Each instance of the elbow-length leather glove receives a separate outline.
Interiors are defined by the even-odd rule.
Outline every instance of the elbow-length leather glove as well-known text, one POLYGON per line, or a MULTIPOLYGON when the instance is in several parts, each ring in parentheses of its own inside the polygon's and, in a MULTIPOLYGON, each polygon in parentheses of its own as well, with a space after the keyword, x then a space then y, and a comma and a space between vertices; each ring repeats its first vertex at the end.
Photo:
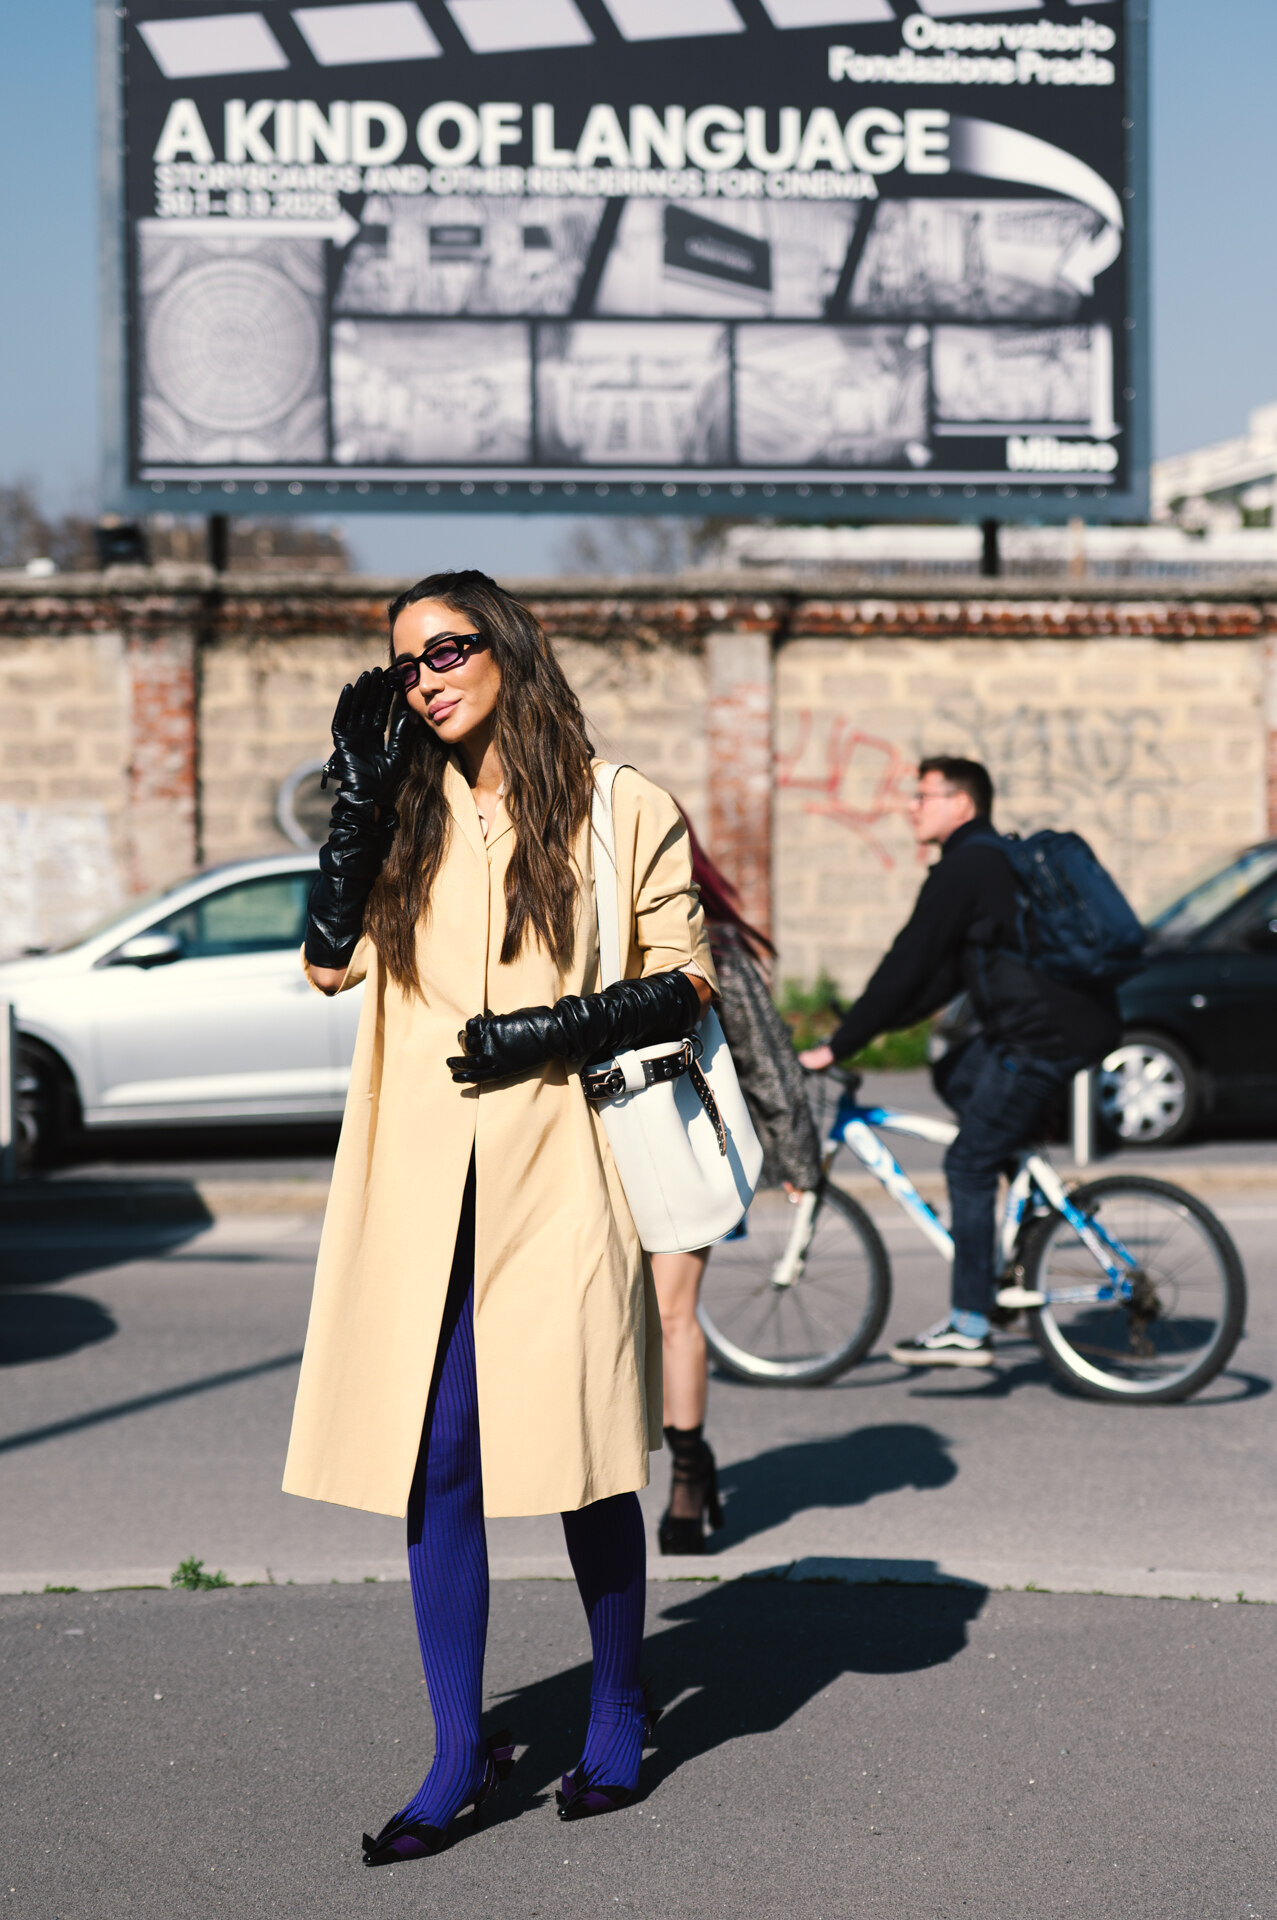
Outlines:
POLYGON ((623 979, 590 996, 564 996, 551 1007, 527 1008, 501 1015, 487 1013, 471 1018, 459 1037, 466 1054, 447 1059, 455 1082, 478 1084, 516 1074, 555 1058, 588 1061, 651 1042, 680 1039, 690 1033, 700 1016, 700 1000, 692 980, 683 972, 667 972, 640 979, 623 979))
POLYGON ((332 722, 333 752, 323 771, 323 785, 333 778, 341 788, 332 810, 328 839, 319 854, 320 871, 309 896, 305 951, 312 965, 345 967, 362 932, 364 908, 390 845, 396 823, 393 805, 407 767, 414 716, 405 705, 395 718, 387 740, 386 727, 397 690, 381 668, 361 674, 356 684, 343 687, 332 722))

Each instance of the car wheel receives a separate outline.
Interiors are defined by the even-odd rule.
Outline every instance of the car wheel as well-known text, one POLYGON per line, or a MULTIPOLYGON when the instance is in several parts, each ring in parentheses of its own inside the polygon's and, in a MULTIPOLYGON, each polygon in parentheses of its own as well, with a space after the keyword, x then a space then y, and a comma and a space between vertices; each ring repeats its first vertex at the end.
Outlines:
POLYGON ((19 1170, 26 1171, 57 1165, 67 1157, 78 1129, 79 1105, 73 1078, 62 1062, 44 1048, 19 1036, 16 1051, 16 1069, 14 1093, 16 1147, 19 1170))
POLYGON ((1183 1049, 1158 1034, 1133 1032, 1104 1060, 1096 1076, 1098 1106, 1101 1122, 1111 1136, 1128 1144, 1168 1146, 1184 1139, 1192 1126, 1198 1104, 1199 1086, 1198 1071, 1183 1049))

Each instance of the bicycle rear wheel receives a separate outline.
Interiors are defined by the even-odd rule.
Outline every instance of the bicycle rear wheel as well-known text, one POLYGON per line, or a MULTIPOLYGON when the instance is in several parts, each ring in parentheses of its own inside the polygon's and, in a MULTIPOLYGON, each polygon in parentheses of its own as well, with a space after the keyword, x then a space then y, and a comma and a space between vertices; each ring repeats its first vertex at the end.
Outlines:
POLYGON ((777 1279, 799 1217, 783 1188, 759 1190, 746 1216, 744 1236, 715 1245, 702 1285, 699 1316, 711 1354, 724 1369, 740 1378, 782 1384, 817 1384, 836 1378, 866 1355, 882 1329, 890 1299, 890 1270, 885 1248, 868 1214, 844 1191, 826 1182, 820 1189, 807 1252, 792 1283, 777 1279))
POLYGON ((1031 1332, 1049 1367, 1076 1390, 1092 1398, 1161 1403, 1185 1399, 1214 1378, 1231 1357, 1243 1328, 1246 1300, 1245 1276, 1234 1244, 1221 1223, 1197 1197, 1162 1181, 1131 1175, 1098 1180, 1073 1191, 1069 1199, 1137 1260, 1131 1300, 1062 1299, 1063 1293, 1092 1289, 1101 1278, 1094 1257, 1064 1218, 1056 1213, 1036 1223, 1025 1245, 1022 1263, 1024 1285, 1047 1294, 1049 1305, 1028 1315, 1031 1332))

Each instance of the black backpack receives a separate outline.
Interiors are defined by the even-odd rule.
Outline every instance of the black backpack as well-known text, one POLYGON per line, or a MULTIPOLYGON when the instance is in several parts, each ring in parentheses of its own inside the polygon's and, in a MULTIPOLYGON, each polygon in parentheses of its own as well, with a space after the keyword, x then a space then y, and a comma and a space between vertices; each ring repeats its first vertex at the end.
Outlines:
POLYGON ((1018 954, 1029 966, 1062 983, 1078 987, 1116 985, 1139 971, 1145 948, 1145 931, 1119 887, 1080 835, 1044 829, 1022 839, 1014 834, 1000 835, 990 825, 986 843, 999 845, 1010 861, 1016 875, 1018 954))

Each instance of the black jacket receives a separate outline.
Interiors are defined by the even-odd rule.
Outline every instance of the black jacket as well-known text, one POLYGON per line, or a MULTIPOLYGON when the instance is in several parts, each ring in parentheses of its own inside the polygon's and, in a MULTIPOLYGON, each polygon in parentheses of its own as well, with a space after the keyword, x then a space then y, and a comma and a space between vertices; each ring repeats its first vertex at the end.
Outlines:
POLYGON ((856 1053, 878 1034, 914 1024, 965 990, 969 993, 987 1038, 996 1045, 1039 1058, 1059 1060, 1080 1056, 1097 1061, 1119 1043, 1122 1030, 1114 988, 1078 989, 1055 981, 1017 959, 1015 874, 1007 856, 987 839, 988 823, 975 819, 958 828, 945 843, 920 892, 913 913, 857 1001, 844 1016, 829 1043, 840 1060, 856 1053))

